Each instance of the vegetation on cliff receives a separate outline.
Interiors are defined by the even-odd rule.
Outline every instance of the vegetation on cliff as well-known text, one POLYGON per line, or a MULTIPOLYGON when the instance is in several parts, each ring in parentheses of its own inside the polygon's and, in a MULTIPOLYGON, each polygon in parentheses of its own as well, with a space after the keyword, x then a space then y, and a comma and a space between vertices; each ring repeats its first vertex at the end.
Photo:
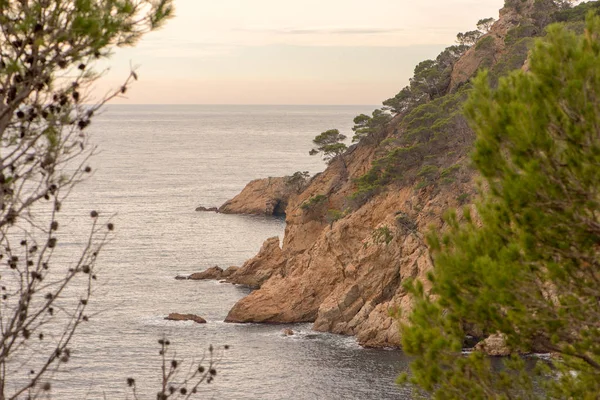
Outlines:
MULTIPOLYGON (((556 356, 544 363, 538 363, 538 370, 553 377, 544 381, 545 391, 542 397, 593 399, 600 393, 600 334, 599 321, 600 241, 600 174, 600 18, 589 14, 585 32, 579 36, 562 25, 550 25, 545 38, 536 42, 530 57, 529 72, 518 71, 500 79, 496 90, 490 86, 490 73, 483 73, 476 79, 465 111, 477 135, 472 161, 488 185, 474 215, 467 210, 462 224, 453 213, 447 219, 449 230, 443 237, 431 235, 430 244, 434 254, 434 270, 430 275, 431 291, 424 290, 422 283, 415 282, 411 290, 416 296, 416 307, 403 331, 404 350, 417 357, 412 366, 411 381, 440 399, 486 398, 536 398, 532 375, 521 358, 515 356, 506 362, 502 371, 494 371, 489 359, 479 350, 465 357, 462 353, 464 335, 486 336, 498 333, 512 352, 554 352, 556 356)), ((566 15, 581 15, 575 10, 569 10, 566 15)))
MULTIPOLYGON (((477 173, 470 158, 476 136, 464 116, 464 104, 475 89, 472 82, 478 71, 486 68, 491 89, 501 85, 502 77, 517 69, 529 70, 528 55, 537 37, 547 36, 546 26, 558 20, 567 31, 583 33, 585 12, 597 8, 597 2, 583 3, 576 7, 548 0, 508 1, 496 22, 481 20, 478 24, 481 34, 476 43, 451 46, 434 59, 419 64, 409 84, 375 112, 358 116, 354 121, 358 142, 350 146, 343 155, 332 159, 325 170, 310 179, 305 187, 289 200, 286 210, 286 230, 281 249, 274 244, 241 268, 242 272, 268 271, 268 276, 257 289, 233 307, 228 318, 233 321, 280 323, 314 321, 314 329, 356 336, 361 345, 372 347, 401 346, 400 322, 404 322, 415 302, 403 283, 412 278, 422 281, 426 294, 432 285, 425 277, 433 267, 430 247, 425 239, 426 233, 432 226, 442 231, 451 229, 443 217, 447 210, 467 204, 475 199, 477 173), (402 319, 397 319, 391 310, 401 311, 402 319)), ((502 342, 500 335, 479 344, 502 342)), ((494 332, 474 332, 476 340, 494 332)), ((464 217, 459 209, 456 220, 464 217)))

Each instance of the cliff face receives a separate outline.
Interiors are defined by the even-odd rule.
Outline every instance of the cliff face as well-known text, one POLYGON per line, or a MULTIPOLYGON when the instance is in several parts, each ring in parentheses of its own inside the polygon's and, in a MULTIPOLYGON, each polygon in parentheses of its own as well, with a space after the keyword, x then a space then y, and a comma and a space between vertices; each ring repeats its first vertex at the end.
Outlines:
MULTIPOLYGON (((254 279, 252 283, 259 288, 234 306, 227 317, 228 322, 260 322, 273 323, 314 322, 314 329, 356 336, 362 345, 372 347, 398 346, 400 342, 398 322, 392 315, 411 310, 411 300, 402 285, 409 278, 419 279, 427 285, 425 277, 433 265, 424 237, 432 226, 443 230, 443 215, 449 208, 459 208, 475 193, 474 174, 466 165, 472 136, 463 132, 448 136, 450 141, 455 140, 463 146, 456 151, 443 144, 436 145, 439 153, 420 155, 407 168, 407 176, 427 176, 430 157, 452 160, 452 166, 440 173, 436 184, 417 185, 415 180, 398 181, 388 185, 363 204, 352 204, 351 194, 356 191, 356 179, 368 171, 390 141, 400 139, 404 133, 403 114, 393 120, 379 138, 353 146, 341 159, 335 159, 324 172, 314 177, 304 191, 287 198, 285 235, 281 249, 278 240, 271 238, 266 242, 258 256, 250 260, 231 277, 232 282, 244 283, 243 279, 254 279)), ((473 47, 455 65, 452 74, 452 91, 473 76, 490 52, 482 52, 473 47)), ((491 52, 498 60, 505 48, 504 38, 517 19, 513 11, 505 10, 490 32, 491 52)))
POLYGON ((288 204, 289 198, 296 194, 296 187, 288 182, 287 177, 270 177, 263 179, 256 179, 247 184, 243 191, 232 199, 224 203, 218 210, 218 212, 228 214, 247 214, 285 216, 285 210, 288 204))

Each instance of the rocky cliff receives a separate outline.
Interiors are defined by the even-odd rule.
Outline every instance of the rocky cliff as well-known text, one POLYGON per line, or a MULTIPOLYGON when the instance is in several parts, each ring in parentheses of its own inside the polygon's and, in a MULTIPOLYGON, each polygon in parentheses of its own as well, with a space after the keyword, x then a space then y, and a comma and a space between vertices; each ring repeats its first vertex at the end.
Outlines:
MULTIPOLYGON (((460 106, 466 96, 460 91, 483 65, 498 70, 523 66, 528 50, 515 41, 505 39, 524 23, 530 23, 526 17, 535 1, 527 0, 518 9, 507 7, 501 11, 500 18, 482 39, 487 41, 486 47, 474 45, 453 64, 446 94, 414 109, 399 114, 380 131, 350 148, 347 153, 335 159, 324 172, 314 177, 302 192, 285 197, 286 228, 282 248, 277 238, 269 239, 256 257, 247 262, 228 279, 233 282, 249 284, 258 288, 231 308, 226 320, 230 322, 258 322, 273 323, 314 322, 314 329, 356 336, 362 345, 372 347, 399 346, 398 316, 411 309, 411 299, 402 285, 409 277, 427 282, 425 278, 433 263, 424 238, 431 228, 444 229, 443 215, 449 209, 460 209, 476 194, 475 173, 468 167, 468 156, 474 137, 460 112, 460 106), (368 190, 361 191, 361 182, 369 182, 368 190)), ((228 203, 227 208, 236 204, 261 213, 276 208, 264 195, 275 181, 252 182, 244 191, 249 195, 228 203)), ((269 194, 268 199, 282 196, 269 194)))
POLYGON ((256 179, 247 184, 241 193, 226 202, 218 208, 218 212, 228 214, 248 214, 265 215, 284 216, 287 205, 290 197, 294 195, 296 191, 296 187, 289 183, 288 177, 271 177, 263 179, 256 179))

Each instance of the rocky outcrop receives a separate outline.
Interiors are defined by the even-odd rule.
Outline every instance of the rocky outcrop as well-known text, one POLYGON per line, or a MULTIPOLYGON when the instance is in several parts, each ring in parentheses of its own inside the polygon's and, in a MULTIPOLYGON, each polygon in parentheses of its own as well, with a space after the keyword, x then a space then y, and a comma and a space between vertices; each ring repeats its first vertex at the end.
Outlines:
POLYGON ((196 208, 195 211, 200 212, 219 212, 218 208, 216 207, 208 207, 200 206, 196 208))
MULTIPOLYGON (((462 142, 460 151, 453 151, 452 168, 447 168, 453 175, 434 184, 417 186, 415 181, 398 179, 395 183, 372 193, 371 198, 356 204, 350 195, 356 190, 356 180, 370 169, 375 158, 382 156, 379 145, 386 138, 393 140, 402 134, 401 114, 393 120, 378 139, 352 146, 341 158, 334 159, 324 172, 314 177, 303 191, 287 198, 285 235, 281 249, 277 238, 271 238, 265 243, 257 256, 250 260, 228 279, 233 282, 246 284, 259 288, 233 306, 226 318, 226 322, 245 322, 282 323, 313 322, 316 330, 356 336, 360 344, 369 347, 400 346, 399 316, 406 315, 413 305, 403 285, 409 279, 420 280, 429 289, 426 275, 433 265, 425 238, 431 227, 444 229, 443 215, 449 208, 460 209, 466 200, 475 194, 474 173, 466 166, 470 142, 466 139, 462 142)), ((464 56, 455 67, 452 83, 457 86, 469 79, 482 64, 472 60, 482 56, 474 51, 464 56)), ((492 54, 503 51, 503 37, 513 24, 501 19, 492 30, 490 41, 492 54)), ((450 149, 442 153, 425 155, 407 167, 406 176, 416 177, 423 166, 427 166, 427 157, 449 157, 450 149)), ((264 204, 266 198, 248 188, 247 193, 250 204, 264 204), (250 193, 260 200, 252 200, 250 193)), ((258 189, 264 183, 250 183, 258 189)))
POLYGON ((225 202, 218 210, 218 212, 229 214, 242 214, 265 215, 284 216, 290 198, 296 194, 297 186, 290 184, 287 177, 270 177, 268 178, 255 180, 248 183, 241 193, 236 196, 232 199, 225 202))
MULTIPOLYGON (((292 242, 282 250, 284 261, 275 274, 263 284, 259 290, 253 292, 234 306, 227 317, 227 322, 262 322, 275 323, 314 322, 314 329, 356 336, 362 345, 370 347, 398 346, 400 342, 398 321, 390 315, 392 310, 407 311, 411 306, 411 301, 401 284, 408 278, 424 279, 426 273, 431 267, 431 260, 421 232, 432 224, 440 226, 443 210, 451 206, 458 206, 454 190, 435 194, 426 190, 415 194, 413 188, 404 188, 398 192, 383 194, 355 212, 331 225, 324 224, 318 233, 312 233, 318 238, 307 248, 294 249, 292 242), (378 229, 390 231, 391 239, 388 243, 375 239, 374 234, 378 229), (412 231, 407 230, 406 218, 411 219, 416 229, 412 231), (426 203, 422 210, 417 211, 418 205, 422 200, 426 203), (402 221, 398 221, 398 215, 402 215, 402 221)), ((292 229, 302 229, 300 224, 292 229)))
POLYGON ((206 323, 207 321, 203 318, 193 314, 188 314, 170 313, 166 318, 165 316, 165 320, 180 321, 193 321, 197 323, 206 323))
POLYGON ((506 48, 505 40, 509 31, 517 26, 531 23, 530 15, 534 12, 535 0, 518 0, 518 7, 510 6, 506 6, 500 10, 500 18, 494 23, 489 32, 482 37, 475 46, 471 47, 457 62, 453 67, 449 90, 452 92, 472 78, 480 68, 488 68, 500 59, 506 48))
POLYGON ((176 277, 176 279, 204 280, 216 280, 225 279, 229 277, 233 274, 238 271, 239 267, 232 266, 224 270, 217 266, 209 268, 204 271, 192 274, 186 277, 176 277))
POLYGON ((280 241, 278 237, 273 237, 266 240, 263 244, 258 254, 253 258, 245 262, 242 266, 229 276, 227 280, 233 283, 240 284, 255 288, 259 288, 263 283, 274 275, 280 272, 286 261, 280 247, 280 241))
POLYGON ((187 277, 187 279, 194 280, 211 280, 222 279, 224 270, 218 266, 214 266, 205 270, 201 272, 195 273, 187 277))

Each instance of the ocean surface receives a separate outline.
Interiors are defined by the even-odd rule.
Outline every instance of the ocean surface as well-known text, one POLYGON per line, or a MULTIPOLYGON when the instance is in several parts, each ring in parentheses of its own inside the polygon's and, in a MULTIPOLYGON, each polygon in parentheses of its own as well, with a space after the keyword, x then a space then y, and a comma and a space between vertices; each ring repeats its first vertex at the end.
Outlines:
MULTIPOLYGON (((367 106, 109 106, 96 117, 89 129, 98 152, 89 162, 95 171, 92 177, 77 188, 63 208, 68 224, 77 231, 90 225, 89 211, 95 209, 104 217, 111 217, 116 226, 115 237, 100 257, 99 285, 90 304, 92 318, 80 330, 73 344, 73 356, 67 372, 56 376, 54 399, 119 399, 132 398, 126 384, 128 376, 136 379, 139 398, 155 399, 160 383, 160 363, 158 339, 166 336, 186 372, 190 362, 200 360, 210 344, 216 347, 231 346, 220 357, 216 381, 201 387, 202 399, 402 399, 411 397, 408 391, 395 385, 395 377, 407 368, 408 358, 398 350, 367 350, 357 345, 354 338, 311 331, 311 324, 286 325, 226 324, 223 320, 234 303, 249 293, 248 289, 218 282, 177 281, 174 276, 201 271, 209 267, 239 265, 256 254, 265 238, 284 235, 284 220, 274 218, 194 212, 197 206, 218 206, 239 192, 251 179, 287 175, 299 170, 314 173, 324 170, 324 162, 308 155, 313 137, 324 130, 336 128, 351 137, 352 117, 375 108, 367 106), (163 317, 172 312, 197 314, 207 319, 207 324, 165 321, 163 317), (281 332, 287 326, 297 333, 286 337, 281 332)), ((80 241, 66 242, 58 240, 64 248, 76 248, 80 241)))

